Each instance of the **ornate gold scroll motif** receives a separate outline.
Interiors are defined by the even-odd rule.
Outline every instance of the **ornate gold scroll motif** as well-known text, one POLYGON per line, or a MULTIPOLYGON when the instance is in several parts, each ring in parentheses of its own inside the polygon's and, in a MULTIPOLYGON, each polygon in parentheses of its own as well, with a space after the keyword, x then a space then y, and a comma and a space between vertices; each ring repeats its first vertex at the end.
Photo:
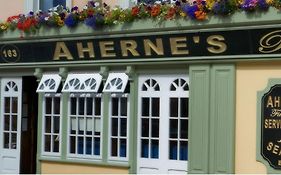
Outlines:
POLYGON ((272 53, 277 51, 281 49, 281 30, 277 30, 269 33, 265 35, 261 38, 259 44, 260 42, 259 52, 264 53, 272 53))

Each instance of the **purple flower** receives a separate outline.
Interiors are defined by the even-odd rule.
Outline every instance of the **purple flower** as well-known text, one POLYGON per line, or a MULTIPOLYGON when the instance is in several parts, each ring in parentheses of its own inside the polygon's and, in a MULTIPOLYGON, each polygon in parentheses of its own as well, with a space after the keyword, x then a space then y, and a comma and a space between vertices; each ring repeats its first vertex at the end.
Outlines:
POLYGON ((189 6, 188 4, 185 4, 182 9, 191 19, 195 19, 196 18, 195 13, 197 10, 198 12, 198 6, 196 5, 189 6))
POLYGON ((65 21, 65 25, 67 25, 69 27, 73 27, 77 25, 78 21, 78 19, 77 21, 74 15, 75 14, 69 14, 65 19, 64 23, 65 21))
POLYGON ((258 0, 258 7, 262 10, 266 10, 270 7, 269 6, 266 2, 266 0, 258 0))
POLYGON ((98 13, 99 14, 94 15, 91 17, 85 19, 85 24, 90 27, 95 28, 96 28, 103 25, 104 23, 104 16, 98 13))
POLYGON ((71 12, 76 11, 79 9, 77 8, 79 7, 75 6, 71 9, 71 12))
POLYGON ((90 27, 95 28, 96 23, 96 19, 93 15, 93 17, 86 18, 85 20, 85 24, 90 27))
POLYGON ((180 1, 177 1, 175 2, 176 6, 181 6, 181 5, 180 1))

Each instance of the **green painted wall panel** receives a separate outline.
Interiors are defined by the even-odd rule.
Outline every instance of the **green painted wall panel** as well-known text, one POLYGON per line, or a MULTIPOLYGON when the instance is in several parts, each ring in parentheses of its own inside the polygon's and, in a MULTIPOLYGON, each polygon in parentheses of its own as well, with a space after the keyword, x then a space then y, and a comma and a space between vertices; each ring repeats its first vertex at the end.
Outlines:
POLYGON ((42 140, 42 120, 43 106, 42 104, 44 95, 43 93, 39 93, 38 96, 38 119, 37 136, 37 155, 36 172, 37 174, 41 174, 41 164, 40 160, 39 160, 41 156, 42 140))
POLYGON ((209 86, 210 76, 210 66, 204 66, 190 65, 190 89, 189 122, 189 143, 188 168, 189 173, 208 173, 208 156, 209 158, 208 151, 209 147, 208 143, 209 121, 209 98, 210 90, 209 86))
POLYGON ((234 173, 234 161, 235 139, 234 131, 235 129, 235 67, 232 65, 213 65, 211 69, 211 85, 210 114, 210 148, 209 169, 209 173, 215 173, 213 174, 222 173, 228 174, 230 173, 234 173))

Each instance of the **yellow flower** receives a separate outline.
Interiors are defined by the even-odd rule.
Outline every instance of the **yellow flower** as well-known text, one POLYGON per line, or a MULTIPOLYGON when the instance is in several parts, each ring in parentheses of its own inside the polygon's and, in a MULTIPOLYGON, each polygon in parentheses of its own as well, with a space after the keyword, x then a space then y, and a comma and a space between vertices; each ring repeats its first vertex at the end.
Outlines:
POLYGON ((266 3, 269 4, 273 4, 273 0, 266 0, 266 3))
POLYGON ((180 14, 180 16, 185 17, 186 17, 186 13, 185 13, 181 11, 180 14))
POLYGON ((64 21, 60 19, 60 21, 59 19, 57 23, 58 25, 58 26, 62 27, 64 25, 64 21))
POLYGON ((0 24, 0 29, 3 30, 7 30, 8 26, 7 24, 3 23, 0 24))

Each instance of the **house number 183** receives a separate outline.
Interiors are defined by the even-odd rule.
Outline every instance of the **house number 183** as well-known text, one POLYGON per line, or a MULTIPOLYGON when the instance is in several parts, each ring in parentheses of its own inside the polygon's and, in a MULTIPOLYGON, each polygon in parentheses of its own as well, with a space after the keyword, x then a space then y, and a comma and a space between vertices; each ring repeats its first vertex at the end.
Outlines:
POLYGON ((6 50, 7 49, 3 50, 3 56, 6 58, 15 58, 19 55, 18 54, 16 49, 8 49, 6 50))

